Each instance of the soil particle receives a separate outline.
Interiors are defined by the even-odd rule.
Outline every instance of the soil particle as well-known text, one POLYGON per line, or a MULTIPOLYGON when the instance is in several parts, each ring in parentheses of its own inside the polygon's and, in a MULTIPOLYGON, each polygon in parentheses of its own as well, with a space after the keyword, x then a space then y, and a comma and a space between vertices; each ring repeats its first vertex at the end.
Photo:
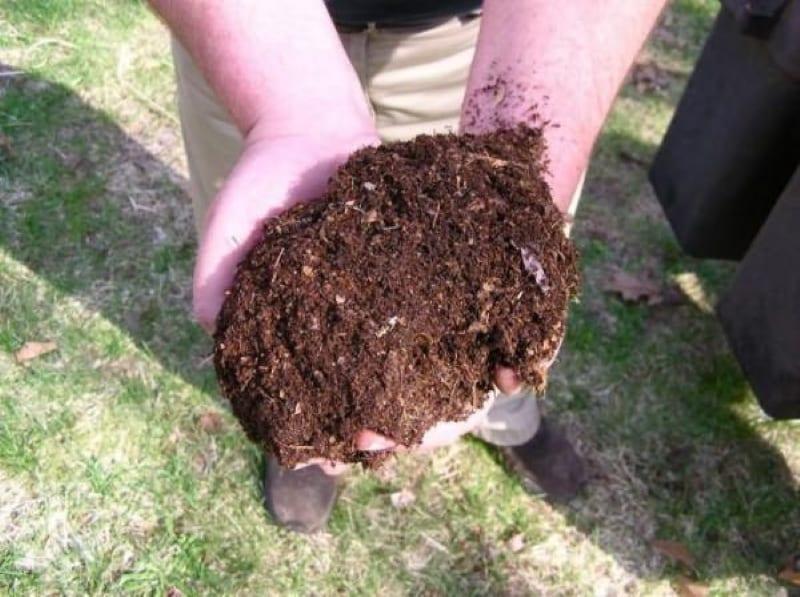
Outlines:
POLYGON ((336 173, 322 199, 297 206, 265 224, 262 239, 240 265, 219 317, 215 339, 215 363, 221 387, 250 438, 274 453, 284 467, 316 457, 375 465, 385 456, 358 452, 353 439, 359 430, 370 429, 405 445, 415 445, 435 422, 464 419, 481 406, 497 364, 514 367, 525 380, 541 390, 546 382, 541 364, 552 357, 563 334, 568 303, 578 290, 577 253, 563 231, 564 219, 552 201, 543 173, 545 148, 541 130, 524 126, 483 135, 422 135, 414 140, 358 150, 336 173))

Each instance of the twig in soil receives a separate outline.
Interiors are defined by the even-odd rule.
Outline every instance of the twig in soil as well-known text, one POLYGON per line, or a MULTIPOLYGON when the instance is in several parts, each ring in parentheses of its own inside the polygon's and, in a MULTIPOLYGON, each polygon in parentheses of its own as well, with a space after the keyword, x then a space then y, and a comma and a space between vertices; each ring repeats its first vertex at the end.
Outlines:
POLYGON ((284 248, 282 247, 273 265, 273 274, 270 283, 271 287, 274 283, 278 272, 278 267, 281 259, 284 253, 284 248))

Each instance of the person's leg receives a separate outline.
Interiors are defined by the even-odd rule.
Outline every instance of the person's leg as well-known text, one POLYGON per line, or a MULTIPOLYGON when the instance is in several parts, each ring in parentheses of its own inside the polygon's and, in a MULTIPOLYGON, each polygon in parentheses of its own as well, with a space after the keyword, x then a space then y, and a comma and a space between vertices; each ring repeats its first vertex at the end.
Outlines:
POLYGON ((222 183, 231 171, 243 148, 243 141, 240 133, 231 120, 226 110, 220 103, 185 49, 173 37, 172 46, 173 59, 176 76, 178 108, 188 167, 190 191, 198 240, 202 235, 202 228, 207 210, 222 183))
MULTIPOLYGON (((574 497, 587 481, 586 467, 582 458, 578 455, 564 432, 554 421, 552 417, 545 417, 540 414, 536 397, 525 385, 510 395, 498 393, 492 406, 473 432, 478 437, 500 448, 507 461, 528 489, 542 491, 555 500, 566 501, 574 497)), ((585 172, 576 190, 568 210, 569 220, 565 226, 565 233, 570 234, 571 222, 579 202, 585 178, 585 172)))
POLYGON ((438 26, 419 31, 400 29, 375 30, 367 33, 367 48, 365 81, 367 93, 374 110, 379 134, 384 141, 407 140, 419 134, 458 132, 461 108, 480 26, 480 16, 473 16, 452 19, 438 26))

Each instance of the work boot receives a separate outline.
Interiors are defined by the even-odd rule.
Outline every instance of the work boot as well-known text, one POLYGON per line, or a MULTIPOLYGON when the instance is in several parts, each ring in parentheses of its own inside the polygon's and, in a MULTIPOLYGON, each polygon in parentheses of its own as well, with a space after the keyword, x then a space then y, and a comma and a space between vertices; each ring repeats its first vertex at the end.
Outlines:
POLYGON ((278 524, 296 532, 310 534, 317 532, 324 528, 329 518, 337 496, 337 488, 336 477, 327 475, 320 466, 312 465, 297 469, 288 469, 280 467, 277 461, 271 454, 266 457, 264 480, 264 496, 266 509, 278 524))
POLYGON ((534 491, 539 489, 550 498, 559 502, 566 502, 575 497, 588 480, 584 461, 577 453, 563 431, 554 423, 543 417, 537 432, 528 442, 515 446, 502 447, 501 451, 510 466, 520 477, 527 490, 534 491))

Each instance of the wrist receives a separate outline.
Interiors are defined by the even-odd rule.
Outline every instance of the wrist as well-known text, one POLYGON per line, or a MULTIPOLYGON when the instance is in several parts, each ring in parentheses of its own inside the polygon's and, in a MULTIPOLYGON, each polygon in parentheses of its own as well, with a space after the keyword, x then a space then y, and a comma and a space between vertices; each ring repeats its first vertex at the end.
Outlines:
POLYGON ((342 151, 351 152, 368 145, 377 145, 380 140, 374 124, 371 120, 344 117, 336 126, 319 125, 316 121, 310 126, 307 121, 305 125, 285 123, 277 127, 267 120, 258 120, 246 134, 244 140, 245 148, 269 146, 275 144, 303 145, 310 150, 334 151, 338 153, 342 151))
POLYGON ((346 89, 323 97, 316 88, 312 94, 307 91, 302 98, 297 97, 292 101, 278 101, 273 99, 268 103, 253 107, 253 120, 245 132, 245 139, 257 141, 278 138, 293 137, 311 139, 345 140, 351 138, 374 136, 377 140, 377 132, 373 118, 360 85, 353 89, 346 89))

